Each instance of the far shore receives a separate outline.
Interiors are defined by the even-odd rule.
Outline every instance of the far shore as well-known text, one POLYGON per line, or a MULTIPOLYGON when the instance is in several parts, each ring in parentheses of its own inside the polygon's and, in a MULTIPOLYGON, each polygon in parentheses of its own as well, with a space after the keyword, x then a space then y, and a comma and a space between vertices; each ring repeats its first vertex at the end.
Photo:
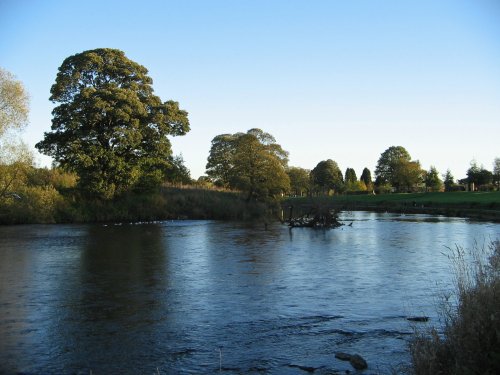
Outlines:
POLYGON ((409 193, 370 195, 343 195, 308 197, 294 197, 285 199, 282 203, 285 215, 289 215, 290 206, 296 214, 304 213, 315 206, 327 206, 340 211, 358 211, 389 212, 405 214, 420 214, 441 215, 449 217, 463 217, 478 220, 500 222, 500 191, 494 192, 455 192, 409 193))

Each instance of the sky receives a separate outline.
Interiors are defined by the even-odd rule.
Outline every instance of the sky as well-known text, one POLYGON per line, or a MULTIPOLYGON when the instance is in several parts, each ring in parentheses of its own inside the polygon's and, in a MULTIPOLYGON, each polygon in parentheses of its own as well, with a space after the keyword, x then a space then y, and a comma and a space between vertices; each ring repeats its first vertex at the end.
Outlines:
MULTIPOLYGON (((244 132, 252 128, 260 128, 269 133, 290 153, 289 165, 312 169, 322 160, 334 159, 341 169, 354 168, 359 177, 364 167, 374 170, 381 153, 391 146, 403 146, 425 170, 434 165, 442 175, 448 168, 456 178, 463 178, 472 160, 490 170, 495 157, 500 157, 500 0, 393 0, 322 0, 135 1, 0 0, 0 65, 23 82, 31 97, 30 120, 22 138, 33 147, 50 128, 53 105, 48 99, 59 67, 66 57, 94 48, 117 48, 149 70, 155 92, 163 101, 174 99, 189 113, 191 131, 185 136, 172 138, 173 153, 182 155, 193 179, 203 175, 212 139, 218 134, 244 132)), ((38 166, 50 166, 51 158, 37 154, 38 166)))

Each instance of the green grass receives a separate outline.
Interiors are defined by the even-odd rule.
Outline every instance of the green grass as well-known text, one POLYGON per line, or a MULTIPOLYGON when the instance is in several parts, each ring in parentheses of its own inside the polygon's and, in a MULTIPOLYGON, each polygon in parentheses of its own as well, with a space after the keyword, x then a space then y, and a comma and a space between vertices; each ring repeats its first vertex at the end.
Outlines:
POLYGON ((430 193, 405 193, 391 194, 369 195, 339 195, 328 197, 316 197, 288 198, 286 202, 307 203, 313 202, 348 203, 381 204, 385 203, 401 205, 415 204, 419 205, 424 204, 462 206, 480 206, 486 208, 496 207, 500 209, 500 192, 453 192, 447 193, 434 192, 430 193))

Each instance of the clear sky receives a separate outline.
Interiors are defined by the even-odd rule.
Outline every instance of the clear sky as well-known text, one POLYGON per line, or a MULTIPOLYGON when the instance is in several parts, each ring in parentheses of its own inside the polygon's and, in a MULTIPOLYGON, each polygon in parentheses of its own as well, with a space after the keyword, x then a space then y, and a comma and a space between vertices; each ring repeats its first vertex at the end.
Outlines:
MULTIPOLYGON (((500 0, 421 0, 417 1, 337 0, 284 0, 136 1, 0 0, 0 66, 14 74, 24 83, 31 96, 30 123, 23 137, 31 146, 43 138, 43 132, 50 130, 52 103, 47 99, 58 68, 66 57, 86 50, 104 47, 121 49, 131 59, 147 67, 156 93, 163 100, 175 99, 189 114, 192 132, 172 140, 175 155, 181 152, 194 179, 203 174, 212 138, 218 134, 242 131, 257 127, 271 133, 290 154, 290 165, 311 169, 320 161, 330 158, 336 161, 343 172, 348 167, 354 168, 359 176, 365 166, 373 171, 381 152, 393 145, 401 145, 427 169, 434 164, 441 174, 449 168, 456 178, 464 177, 472 158, 491 171, 494 157, 500 157, 500 0)), ((50 158, 38 156, 39 165, 50 165, 50 158)))

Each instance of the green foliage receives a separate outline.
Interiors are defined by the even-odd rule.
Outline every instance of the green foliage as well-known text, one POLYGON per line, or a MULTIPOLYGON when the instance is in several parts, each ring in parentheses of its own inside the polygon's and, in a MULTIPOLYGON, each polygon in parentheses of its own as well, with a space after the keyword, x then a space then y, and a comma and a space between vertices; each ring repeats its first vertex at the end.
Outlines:
POLYGON ((111 200, 89 199, 80 197, 73 202, 70 207, 66 208, 66 220, 72 222, 130 222, 181 219, 247 220, 264 219, 268 214, 268 206, 260 202, 247 202, 241 194, 233 192, 224 192, 199 188, 184 188, 162 187, 157 192, 139 193, 130 192, 111 200))
POLYGON ((367 168, 365 167, 362 172, 360 179, 365 185, 366 189, 371 190, 372 190, 373 184, 372 180, 371 171, 367 168))
POLYGON ((448 169, 443 177, 444 181, 443 182, 445 191, 448 192, 453 190, 453 186, 455 185, 454 176, 452 175, 450 170, 448 169))
POLYGON ((247 133, 225 134, 217 136, 213 139, 207 166, 207 175, 211 177, 216 185, 239 190, 245 192, 248 200, 255 199, 265 199, 276 196, 281 193, 288 191, 290 183, 286 170, 288 153, 284 151, 271 135, 259 129, 250 129, 247 133))
POLYGON ((311 172, 311 179, 316 188, 324 194, 328 194, 332 190, 336 192, 340 191, 343 187, 344 183, 342 173, 339 168, 336 162, 330 159, 323 161, 319 162, 316 166, 311 172))
POLYGON ((467 171, 467 179, 468 183, 473 183, 477 187, 482 187, 480 186, 491 184, 493 181, 493 173, 487 170, 483 167, 478 166, 475 160, 473 160, 470 167, 467 171))
POLYGON ((173 101, 161 102, 160 98, 153 94, 152 80, 147 74, 146 68, 128 59, 122 51, 111 49, 95 49, 76 54, 65 59, 60 68, 55 83, 52 87, 50 100, 59 105, 53 110, 52 131, 45 134, 44 139, 36 145, 40 152, 52 156, 60 166, 79 175, 78 186, 88 195, 110 199, 132 189, 147 189, 162 182, 170 166, 171 146, 168 135, 185 135, 189 130, 187 112, 180 109, 178 103, 173 101))
POLYGON ((310 192, 310 171, 302 168, 296 167, 290 167, 287 169, 287 173, 290 180, 290 191, 292 195, 301 196, 310 192))
POLYGON ((380 155, 375 172, 377 177, 375 182, 379 186, 385 186, 389 185, 394 187, 398 191, 413 191, 417 189, 417 185, 423 182, 423 177, 424 171, 422 170, 418 161, 411 161, 411 156, 403 146, 391 146, 380 155))
POLYGON ((9 130, 18 130, 24 127, 28 120, 29 106, 29 98, 21 82, 16 80, 14 76, 0 67, 0 138, 9 130))
POLYGON ((357 176, 355 170, 352 168, 347 168, 345 172, 345 178, 344 176, 345 183, 353 183, 357 181, 357 176))
POLYGON ((236 148, 236 139, 243 134, 241 132, 236 134, 222 134, 215 137, 212 141, 206 169, 207 174, 217 186, 228 187, 230 183, 232 170, 234 166, 234 155, 236 148))
POLYGON ((367 188, 364 182, 355 180, 355 181, 346 182, 344 186, 344 191, 347 193, 359 192, 363 192, 367 190, 367 188))
POLYGON ((493 164, 493 181, 496 186, 496 190, 500 190, 500 158, 496 157, 493 164))
POLYGON ((377 163, 375 171, 375 175, 380 184, 387 183, 393 184, 393 182, 395 175, 395 169, 401 161, 405 161, 409 162, 411 160, 411 156, 405 148, 401 146, 391 146, 382 153, 377 163))
POLYGON ((185 165, 184 159, 183 159, 182 155, 177 155, 179 156, 174 156, 169 159, 171 165, 166 174, 166 181, 172 184, 177 185, 188 185, 194 182, 191 178, 189 169, 185 165))
POLYGON ((431 166, 429 170, 425 174, 425 183, 427 191, 441 191, 443 187, 443 183, 439 177, 439 174, 437 170, 434 166, 431 166))

